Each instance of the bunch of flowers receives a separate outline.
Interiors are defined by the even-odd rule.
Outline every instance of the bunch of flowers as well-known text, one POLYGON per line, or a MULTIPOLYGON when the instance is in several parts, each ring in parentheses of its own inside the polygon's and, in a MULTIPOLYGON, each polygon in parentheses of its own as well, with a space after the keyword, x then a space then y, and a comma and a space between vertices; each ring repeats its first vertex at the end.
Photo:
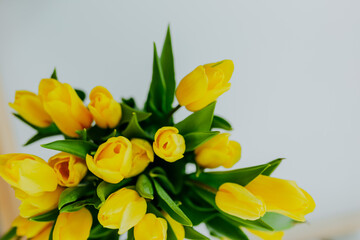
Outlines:
POLYGON ((248 239, 246 233, 250 232, 265 239, 281 239, 284 230, 305 221, 305 215, 313 211, 316 206, 311 196, 292 181, 269 177, 283 159, 278 159, 262 165, 227 171, 207 171, 222 166, 229 169, 240 160, 241 148, 239 143, 230 139, 230 134, 213 129, 232 130, 229 122, 214 113, 217 98, 229 89, 234 66, 230 59, 199 66, 182 79, 176 88, 174 66, 170 34, 169 29, 159 58, 155 46, 152 79, 146 103, 141 109, 132 98, 117 102, 105 87, 94 87, 89 96, 90 102, 86 108, 84 104, 85 93, 59 81, 55 69, 50 79, 41 80, 38 94, 27 91, 17 91, 14 102, 9 105, 16 111, 15 116, 36 130, 36 134, 25 145, 50 136, 59 135, 64 139, 41 145, 45 148, 60 151, 46 162, 39 157, 24 153, 0 155, 0 176, 13 187, 17 198, 21 200, 19 217, 14 220, 13 228, 0 239, 23 237, 34 240, 47 239, 62 240, 103 239, 118 239, 122 237, 138 240, 152 240, 209 239, 192 228, 204 222, 212 236, 233 239, 248 239), (192 113, 182 121, 174 123, 173 115, 182 105, 192 113), (180 105, 173 108, 174 95, 180 105))

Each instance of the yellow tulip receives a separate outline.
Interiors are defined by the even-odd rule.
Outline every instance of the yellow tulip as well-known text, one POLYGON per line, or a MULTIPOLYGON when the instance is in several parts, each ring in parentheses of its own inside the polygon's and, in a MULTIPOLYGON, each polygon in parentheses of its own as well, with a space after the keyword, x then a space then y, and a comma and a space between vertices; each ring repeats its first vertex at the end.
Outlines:
POLYGON ((195 159, 198 165, 204 168, 216 168, 222 166, 227 168, 231 168, 234 164, 240 160, 241 156, 241 147, 239 143, 235 141, 229 140, 230 134, 226 133, 222 133, 217 135, 195 149, 195 159))
POLYGON ((132 163, 132 145, 130 141, 124 137, 120 136, 118 137, 113 137, 109 139, 104 143, 100 145, 94 157, 87 155, 86 160, 87 165, 90 171, 97 176, 110 183, 117 183, 121 181, 124 177, 128 175, 131 169, 132 163))
POLYGON ((74 212, 64 212, 60 213, 55 224, 53 232, 53 240, 87 240, 90 234, 93 219, 91 213, 85 207, 79 210, 74 212))
POLYGON ((12 186, 21 190, 25 192, 30 195, 37 194, 46 191, 54 191, 57 186, 57 178, 55 173, 51 167, 42 159, 36 156, 28 154, 6 154, 4 155, 0 155, 0 176, 12 186))
POLYGON ((283 238, 284 234, 284 232, 280 231, 262 231, 251 229, 247 229, 249 232, 260 238, 264 240, 281 240, 283 238))
POLYGON ((165 160, 168 162, 174 162, 182 158, 183 158, 186 147, 185 145, 185 141, 182 135, 180 135, 178 129, 174 127, 163 127, 159 129, 158 130, 155 135, 155 140, 153 143, 153 148, 156 155, 165 160))
POLYGON ((121 118, 122 113, 120 104, 114 100, 110 92, 106 88, 98 86, 91 91, 90 96, 90 103, 88 107, 97 125, 102 128, 115 128, 118 124, 121 118))
POLYGON ((78 96, 74 89, 67 83, 61 83, 54 79, 44 79, 40 81, 39 90, 39 95, 42 100, 44 108, 50 116, 60 130, 65 134, 71 137, 78 137, 77 130, 81 130, 85 128, 90 128, 92 121, 92 117, 89 111, 84 105, 82 101, 78 96))
POLYGON ((50 235, 53 224, 54 223, 50 224, 43 230, 37 235, 30 240, 48 240, 50 235))
POLYGON ((43 105, 39 96, 34 93, 27 91, 16 91, 14 103, 9 103, 9 106, 18 112, 18 114, 24 118, 28 122, 38 127, 48 127, 52 122, 51 118, 44 109, 43 105))
POLYGON ((134 190, 122 188, 109 196, 101 207, 98 214, 98 219, 101 225, 106 228, 115 229, 119 229, 119 234, 123 234, 138 223, 146 214, 147 206, 145 199, 139 196, 139 194, 134 190))
POLYGON ((81 158, 74 155, 67 153, 63 152, 54 156, 49 159, 48 163, 54 170, 57 176, 59 185, 67 187, 72 187, 77 186, 86 174, 87 172, 87 167, 85 161, 81 158))
POLYGON ((46 192, 40 193, 34 196, 35 195, 29 195, 24 192, 20 190, 15 188, 15 195, 21 202, 19 209, 20 211, 20 216, 27 218, 42 214, 57 208, 60 196, 64 188, 60 187, 56 187, 58 188, 55 191, 51 192, 46 192))
POLYGON ((142 219, 139 223, 135 225, 134 230, 134 234, 135 240, 166 240, 167 234, 167 223, 165 219, 156 217, 153 213, 147 213, 142 219))
POLYGON ((305 215, 313 211, 315 207, 315 203, 311 196, 302 189, 298 187, 295 181, 285 180, 267 176, 260 175, 247 185, 246 188, 256 196, 260 198, 264 201, 266 205, 267 211, 271 212, 275 212, 289 217, 297 221, 305 221, 305 215))
POLYGON ((133 138, 135 139, 131 139, 132 149, 132 165, 130 173, 125 177, 130 177, 135 176, 144 171, 146 167, 147 167, 149 163, 154 161, 154 154, 151 146, 150 143, 145 140, 141 139, 133 138))
POLYGON ((253 194, 244 187, 240 185, 233 183, 225 183, 220 186, 215 198, 216 205, 224 212, 237 217, 248 220, 254 220, 258 219, 264 215, 266 211, 265 205, 262 200, 253 195, 253 194))
POLYGON ((162 210, 162 214, 163 214, 165 218, 168 222, 173 231, 174 232, 177 239, 178 240, 183 240, 185 237, 185 231, 183 225, 178 222, 171 217, 167 212, 163 211, 162 210))
POLYGON ((178 86, 176 90, 176 96, 180 105, 185 106, 188 110, 193 111, 198 111, 217 99, 221 95, 225 92, 229 90, 231 85, 229 81, 232 75, 234 68, 234 63, 230 60, 224 60, 222 61, 208 64, 198 67, 182 79, 178 86))
POLYGON ((49 226, 52 226, 52 221, 51 223, 47 222, 41 222, 31 221, 26 218, 24 218, 20 216, 19 216, 13 221, 12 226, 17 228, 16 231, 16 235, 19 236, 24 236, 28 238, 32 238, 38 235, 39 234, 49 226))

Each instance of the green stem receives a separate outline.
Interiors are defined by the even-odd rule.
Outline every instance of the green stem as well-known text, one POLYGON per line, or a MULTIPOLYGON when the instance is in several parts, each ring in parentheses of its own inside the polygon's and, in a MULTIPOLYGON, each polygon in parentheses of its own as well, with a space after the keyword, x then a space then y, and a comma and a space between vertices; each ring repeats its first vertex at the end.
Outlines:
POLYGON ((199 181, 194 180, 190 179, 189 179, 184 183, 188 184, 186 185, 195 186, 212 193, 215 194, 217 193, 217 189, 216 189, 205 184, 199 181))
POLYGON ((175 112, 179 110, 181 107, 180 103, 179 105, 178 105, 170 111, 167 117, 167 122, 169 122, 175 112))

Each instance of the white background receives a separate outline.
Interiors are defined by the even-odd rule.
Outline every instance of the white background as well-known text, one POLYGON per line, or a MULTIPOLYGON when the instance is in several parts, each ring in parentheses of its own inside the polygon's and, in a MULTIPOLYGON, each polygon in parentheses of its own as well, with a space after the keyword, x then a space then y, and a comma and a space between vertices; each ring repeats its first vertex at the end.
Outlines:
MULTIPOLYGON (((0 0, 0 72, 7 102, 13 101, 15 90, 23 89, 35 91, 40 80, 50 76, 53 68, 57 67, 59 80, 89 92, 96 85, 106 86, 116 98, 134 96, 139 103, 144 103, 150 82, 152 66, 153 40, 161 47, 168 23, 171 24, 177 81, 200 64, 231 58, 235 64, 231 90, 219 98, 216 112, 230 120, 234 128, 232 138, 238 140, 243 148, 243 157, 236 167, 241 167, 264 163, 279 157, 287 158, 275 174, 278 177, 295 180, 314 197, 318 208, 307 217, 310 223, 360 211, 359 151, 360 147, 360 27, 360 1, 305 0, 301 1, 229 1, 190 0, 186 1, 97 1, 93 0, 31 1, 0 0)), ((13 126, 17 139, 20 152, 34 153, 46 158, 54 154, 49 150, 42 150, 36 144, 26 148, 20 147, 34 132, 13 118, 13 126)), ((187 111, 181 111, 177 118, 186 117, 187 111)))

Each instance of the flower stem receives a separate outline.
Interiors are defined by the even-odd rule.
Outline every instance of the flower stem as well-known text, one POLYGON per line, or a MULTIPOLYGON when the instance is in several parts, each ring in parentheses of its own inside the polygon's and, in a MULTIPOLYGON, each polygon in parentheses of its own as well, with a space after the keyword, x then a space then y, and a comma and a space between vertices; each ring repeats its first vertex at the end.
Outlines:
POLYGON ((179 103, 177 106, 170 111, 167 117, 167 122, 169 122, 174 113, 180 109, 181 107, 181 106, 179 103))
POLYGON ((189 179, 185 182, 188 186, 189 185, 195 186, 212 193, 215 194, 217 193, 217 189, 214 188, 203 183, 202 182, 190 179, 189 179))

